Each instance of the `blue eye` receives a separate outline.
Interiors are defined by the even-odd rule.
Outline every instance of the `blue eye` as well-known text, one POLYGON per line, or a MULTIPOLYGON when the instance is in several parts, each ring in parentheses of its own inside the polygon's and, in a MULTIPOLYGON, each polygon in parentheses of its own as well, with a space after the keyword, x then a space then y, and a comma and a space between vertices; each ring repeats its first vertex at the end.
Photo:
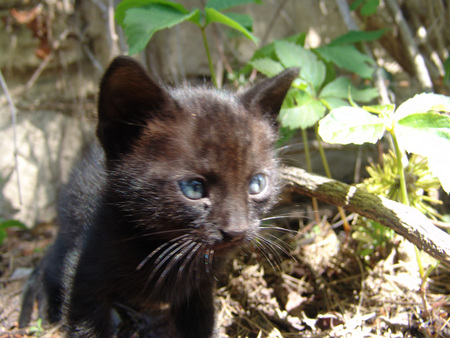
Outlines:
POLYGON ((259 194, 263 192, 266 186, 266 179, 265 175, 261 174, 256 174, 258 175, 253 176, 250 181, 248 190, 250 195, 255 195, 259 194))
POLYGON ((179 182, 179 185, 182 192, 186 197, 193 200, 197 200, 202 198, 206 196, 206 190, 203 182, 197 179, 190 179, 188 180, 183 180, 179 182))

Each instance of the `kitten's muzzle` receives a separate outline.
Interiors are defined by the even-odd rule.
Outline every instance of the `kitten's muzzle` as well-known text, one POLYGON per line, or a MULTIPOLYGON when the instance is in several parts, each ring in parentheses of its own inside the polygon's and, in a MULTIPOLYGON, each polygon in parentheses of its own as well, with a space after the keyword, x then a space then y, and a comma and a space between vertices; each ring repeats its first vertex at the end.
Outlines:
POLYGON ((214 250, 219 251, 223 250, 226 251, 232 249, 244 244, 248 241, 248 235, 247 231, 230 230, 222 229, 220 233, 222 237, 220 241, 218 241, 214 246, 214 250))

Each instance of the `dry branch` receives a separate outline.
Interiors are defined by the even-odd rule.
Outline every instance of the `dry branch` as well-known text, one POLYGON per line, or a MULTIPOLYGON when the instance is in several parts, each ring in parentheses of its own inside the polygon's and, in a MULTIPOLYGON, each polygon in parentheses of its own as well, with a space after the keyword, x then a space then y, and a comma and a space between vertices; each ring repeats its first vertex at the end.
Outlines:
POLYGON ((411 32, 400 8, 396 0, 385 0, 385 2, 392 14, 395 22, 399 28, 401 38, 406 46, 406 54, 410 59, 414 66, 416 75, 424 91, 432 91, 433 85, 423 56, 420 52, 414 40, 413 36, 411 32))
POLYGON ((420 212, 414 208, 406 206, 383 197, 374 195, 363 190, 347 184, 320 176, 311 174, 299 168, 287 167, 282 168, 282 177, 285 181, 295 192, 319 199, 320 200, 346 209, 376 221, 392 229, 397 233, 415 245, 443 263, 450 266, 450 235, 438 228, 426 217, 420 212))

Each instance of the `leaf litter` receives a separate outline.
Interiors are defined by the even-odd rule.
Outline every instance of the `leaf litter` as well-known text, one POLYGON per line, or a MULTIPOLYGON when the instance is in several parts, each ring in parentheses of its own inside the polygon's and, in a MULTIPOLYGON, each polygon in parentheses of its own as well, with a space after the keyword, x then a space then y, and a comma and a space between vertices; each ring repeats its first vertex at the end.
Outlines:
MULTIPOLYGON (((428 277, 426 296, 428 315, 424 309, 420 289, 421 283, 416 262, 406 252, 411 248, 398 237, 390 248, 369 260, 362 260, 356 252, 357 243, 343 233, 339 233, 325 220, 320 224, 301 225, 297 234, 287 233, 281 236, 276 232, 270 238, 278 244, 273 246, 275 251, 254 248, 242 250, 230 263, 226 273, 218 277, 216 299, 218 329, 217 337, 368 337, 450 337, 450 269, 441 263, 428 277)), ((27 276, 41 258, 56 232, 54 225, 46 225, 43 230, 27 231, 8 229, 8 236, 0 251, 0 338, 13 337, 61 337, 58 327, 44 325, 42 332, 30 330, 38 318, 35 310, 33 321, 28 328, 18 330, 17 323, 20 309, 21 291, 27 276)), ((136 327, 129 328, 119 336, 138 337, 143 335, 138 319, 131 321, 136 327)), ((171 325, 170 321, 161 321, 157 333, 171 325)), ((147 336, 163 336, 155 333, 147 336)))

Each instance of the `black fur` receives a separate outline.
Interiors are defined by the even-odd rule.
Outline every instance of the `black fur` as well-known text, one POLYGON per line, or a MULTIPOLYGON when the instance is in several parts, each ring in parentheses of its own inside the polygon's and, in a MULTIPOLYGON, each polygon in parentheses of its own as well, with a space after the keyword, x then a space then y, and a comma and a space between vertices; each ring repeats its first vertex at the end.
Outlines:
POLYGON ((167 90, 154 83, 136 62, 126 56, 113 60, 101 83, 99 99, 98 143, 94 143, 73 173, 60 198, 58 221, 60 229, 57 239, 31 277, 26 288, 19 324, 22 328, 29 322, 34 298, 40 303, 41 315, 51 322, 62 321, 70 337, 109 337, 112 333, 111 310, 121 304, 143 314, 163 303, 170 304, 170 312, 180 337, 211 337, 214 328, 213 279, 232 252, 238 247, 258 237, 259 216, 273 205, 277 191, 277 168, 273 153, 273 145, 276 139, 276 118, 285 95, 299 70, 292 69, 262 83, 237 96, 204 88, 167 90), (205 189, 200 199, 188 197, 179 183, 194 179, 205 189), (259 174, 265 179, 266 187, 255 193, 250 193, 249 184, 259 174))

